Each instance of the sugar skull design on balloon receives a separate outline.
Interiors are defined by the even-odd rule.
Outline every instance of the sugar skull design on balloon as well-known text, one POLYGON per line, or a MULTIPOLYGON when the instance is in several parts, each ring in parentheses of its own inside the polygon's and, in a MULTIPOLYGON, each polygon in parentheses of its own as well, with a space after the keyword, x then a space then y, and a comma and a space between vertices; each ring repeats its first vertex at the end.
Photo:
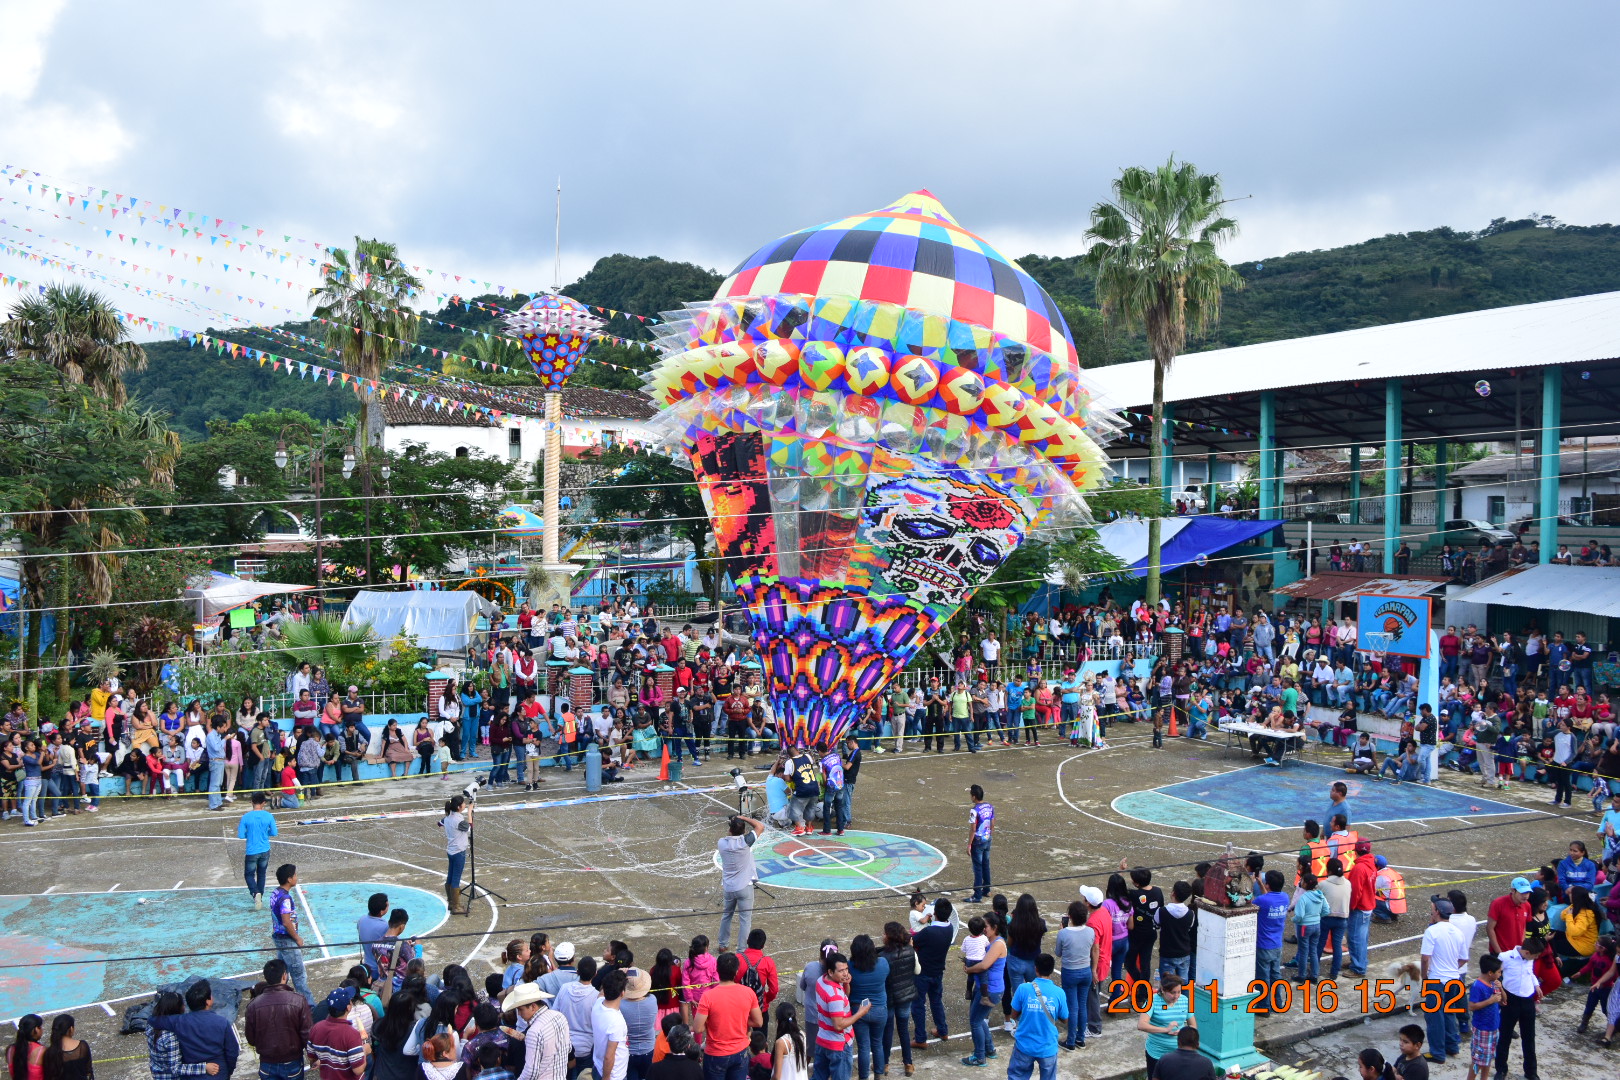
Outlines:
POLYGON ((990 577, 1022 541, 1028 520, 1014 501, 984 483, 971 483, 937 475, 913 475, 879 484, 869 491, 864 512, 876 575, 892 591, 911 594, 924 603, 957 606, 990 577))
POLYGON ((1038 527, 1046 531, 1087 521, 1083 494, 1104 476, 1101 442, 1118 430, 1118 420, 1092 404, 1072 338, 1053 299, 1015 263, 960 225, 930 193, 919 190, 875 211, 832 221, 770 242, 739 264, 712 300, 667 313, 655 329, 664 357, 647 375, 647 392, 664 408, 652 424, 664 449, 690 462, 714 528, 721 565, 749 615, 751 634, 785 740, 825 746, 840 738, 902 669, 1038 527))

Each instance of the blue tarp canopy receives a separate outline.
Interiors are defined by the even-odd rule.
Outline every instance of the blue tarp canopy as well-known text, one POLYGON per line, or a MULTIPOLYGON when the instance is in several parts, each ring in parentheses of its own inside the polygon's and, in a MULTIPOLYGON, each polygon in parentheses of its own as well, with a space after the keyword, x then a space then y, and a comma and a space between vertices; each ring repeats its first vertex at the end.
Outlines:
MULTIPOLYGON (((1284 524, 1281 519, 1238 520, 1209 516, 1196 516, 1179 520, 1186 522, 1174 535, 1166 537, 1161 546, 1161 573, 1168 573, 1196 561, 1201 555, 1211 560, 1226 549, 1271 532, 1284 524)), ((1146 577, 1148 559, 1141 557, 1127 564, 1134 577, 1146 577)))
MULTIPOLYGON (((0 578, 0 635, 14 637, 18 632, 18 619, 16 608, 19 598, 19 581, 11 578, 0 578)), ((46 647, 54 641, 56 618, 55 613, 45 613, 41 624, 40 645, 40 655, 44 655, 46 647)))

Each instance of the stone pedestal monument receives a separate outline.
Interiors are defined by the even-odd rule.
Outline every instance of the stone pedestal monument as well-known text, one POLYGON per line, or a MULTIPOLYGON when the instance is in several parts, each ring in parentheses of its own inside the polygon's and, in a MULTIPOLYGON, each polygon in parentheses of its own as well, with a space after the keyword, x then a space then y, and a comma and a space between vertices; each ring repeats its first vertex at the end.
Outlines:
POLYGON ((1254 1015, 1247 1010, 1256 995, 1248 990, 1255 974, 1259 909, 1249 900, 1247 877, 1242 871, 1242 862, 1228 844, 1227 854, 1215 862, 1205 880, 1205 897, 1194 900, 1198 923, 1198 943, 1195 961, 1196 983, 1191 992, 1191 1006, 1197 1018, 1201 1051, 1214 1062, 1218 1075, 1224 1076, 1234 1069, 1246 1070, 1269 1060, 1254 1047, 1254 1015))

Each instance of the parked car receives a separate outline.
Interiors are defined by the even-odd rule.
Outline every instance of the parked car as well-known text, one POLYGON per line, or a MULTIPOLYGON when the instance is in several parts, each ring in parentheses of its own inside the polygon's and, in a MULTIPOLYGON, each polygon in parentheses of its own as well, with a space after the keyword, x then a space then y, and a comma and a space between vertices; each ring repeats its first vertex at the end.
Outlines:
POLYGON ((1516 539, 1515 534, 1507 528, 1479 519, 1453 519, 1445 522, 1443 542, 1455 545, 1461 544, 1470 547, 1476 547, 1483 542, 1494 544, 1512 544, 1516 539))

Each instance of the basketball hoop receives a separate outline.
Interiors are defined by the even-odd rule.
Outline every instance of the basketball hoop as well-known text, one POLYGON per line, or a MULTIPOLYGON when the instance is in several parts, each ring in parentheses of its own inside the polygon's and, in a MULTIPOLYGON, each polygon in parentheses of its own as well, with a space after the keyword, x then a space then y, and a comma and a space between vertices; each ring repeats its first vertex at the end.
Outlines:
POLYGON ((1394 635, 1383 631, 1365 631, 1362 636, 1365 643, 1364 650, 1381 672, 1385 669, 1385 662, 1388 650, 1393 643, 1394 635))

